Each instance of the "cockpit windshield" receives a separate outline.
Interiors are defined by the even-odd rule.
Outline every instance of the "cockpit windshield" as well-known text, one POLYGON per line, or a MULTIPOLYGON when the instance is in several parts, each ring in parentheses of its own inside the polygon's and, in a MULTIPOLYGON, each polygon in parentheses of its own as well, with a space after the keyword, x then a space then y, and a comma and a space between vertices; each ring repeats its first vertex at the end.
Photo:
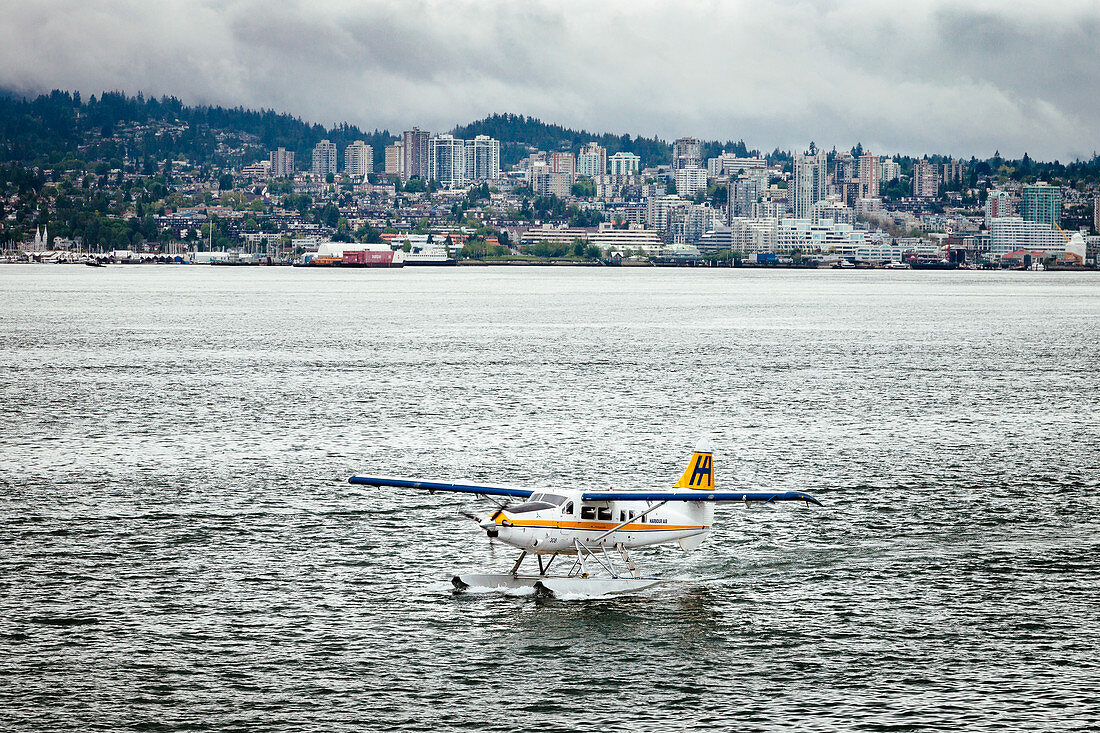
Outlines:
POLYGON ((537 492, 532 494, 528 502, 512 507, 508 507, 507 511, 511 514, 515 514, 550 509, 561 505, 566 502, 566 497, 551 493, 541 492, 537 492))

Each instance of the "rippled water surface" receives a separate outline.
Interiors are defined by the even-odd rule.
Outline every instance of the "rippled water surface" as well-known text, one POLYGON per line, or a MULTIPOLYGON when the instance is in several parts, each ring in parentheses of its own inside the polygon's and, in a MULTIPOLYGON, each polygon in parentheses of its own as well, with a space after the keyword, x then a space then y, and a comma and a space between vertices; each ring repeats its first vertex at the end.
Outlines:
POLYGON ((0 728, 202 730, 893 730, 925 729, 1086 730, 1100 727, 1100 355, 1100 278, 1093 274, 479 268, 330 271, 266 268, 4 266, 0 282, 0 728), (458 510, 488 508, 474 500, 350 486, 347 475, 362 472, 556 486, 668 487, 702 433, 710 434, 721 487, 806 489, 826 505, 817 509, 720 507, 715 531, 694 555, 669 547, 636 553, 644 570, 679 580, 632 597, 566 599, 452 593, 447 579, 455 569, 506 571, 516 553, 489 541, 458 510))

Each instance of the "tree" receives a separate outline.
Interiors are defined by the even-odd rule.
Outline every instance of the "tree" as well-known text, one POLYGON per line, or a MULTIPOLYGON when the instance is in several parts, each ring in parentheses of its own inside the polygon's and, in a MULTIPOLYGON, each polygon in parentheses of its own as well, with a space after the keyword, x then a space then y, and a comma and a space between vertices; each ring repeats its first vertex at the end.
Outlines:
POLYGON ((571 189, 572 195, 579 198, 592 198, 596 196, 596 188, 595 184, 591 179, 585 178, 581 178, 574 183, 571 189))
POLYGON ((228 191, 234 188, 234 180, 231 174, 225 172, 219 179, 219 191, 228 191))

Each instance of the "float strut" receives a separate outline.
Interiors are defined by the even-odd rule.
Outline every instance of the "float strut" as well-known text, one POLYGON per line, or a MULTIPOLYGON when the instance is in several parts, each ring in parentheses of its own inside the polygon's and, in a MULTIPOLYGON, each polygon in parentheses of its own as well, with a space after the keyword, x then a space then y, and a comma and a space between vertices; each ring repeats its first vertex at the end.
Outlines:
POLYGON ((520 552, 521 553, 510 572, 510 574, 515 575, 517 574, 520 567, 527 554, 526 550, 520 552))

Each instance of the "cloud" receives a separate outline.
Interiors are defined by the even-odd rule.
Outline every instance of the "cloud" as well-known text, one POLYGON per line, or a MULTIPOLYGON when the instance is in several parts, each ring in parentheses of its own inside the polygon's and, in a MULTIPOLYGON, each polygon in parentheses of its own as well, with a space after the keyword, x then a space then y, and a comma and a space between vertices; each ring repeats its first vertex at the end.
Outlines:
POLYGON ((1093 154, 1100 116, 1100 67, 1093 59, 1100 18, 1098 2, 870 2, 866 0, 672 3, 641 0, 594 4, 575 0, 532 0, 324 2, 69 0, 49 3, 9 0, 0 32, 0 85, 27 92, 64 88, 94 94, 106 89, 175 95, 187 102, 273 108, 326 124, 347 120, 363 127, 448 129, 491 112, 514 111, 592 130, 744 140, 756 147, 850 146, 859 141, 876 152, 1002 154, 1065 159, 1093 154))

